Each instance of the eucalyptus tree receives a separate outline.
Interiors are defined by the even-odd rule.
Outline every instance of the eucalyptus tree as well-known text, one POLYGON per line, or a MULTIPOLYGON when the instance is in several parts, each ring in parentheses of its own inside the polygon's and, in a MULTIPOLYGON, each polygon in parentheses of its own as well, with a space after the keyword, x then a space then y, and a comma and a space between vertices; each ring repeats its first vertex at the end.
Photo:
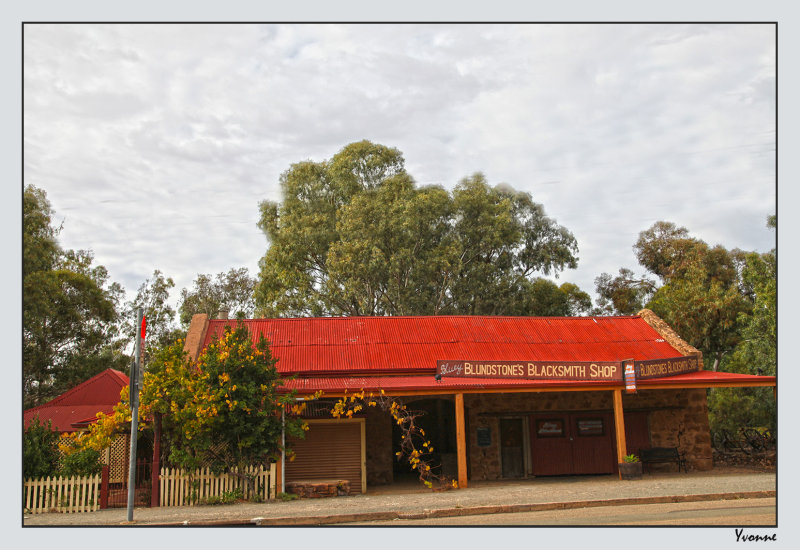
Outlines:
POLYGON ((570 232, 545 215, 544 208, 526 193, 518 192, 506 185, 491 186, 480 172, 460 181, 451 192, 437 186, 417 186, 406 171, 402 154, 396 149, 363 141, 348 145, 328 161, 296 163, 281 175, 282 202, 262 201, 260 225, 270 244, 261 262, 255 293, 257 315, 276 316, 324 315, 519 314, 531 314, 531 286, 538 275, 552 275, 577 266, 577 243, 570 232))
POLYGON ((212 277, 210 274, 198 274, 194 281, 191 289, 182 288, 179 309, 181 326, 188 327, 194 314, 204 313, 210 317, 216 317, 221 310, 227 310, 232 318, 247 318, 252 316, 255 308, 254 297, 255 279, 250 276, 247 268, 233 268, 228 271, 219 273, 212 277))
POLYGON ((63 250, 57 241, 61 226, 52 224, 53 210, 45 192, 28 184, 23 194, 23 403, 26 408, 48 400, 109 367, 123 368, 127 361, 118 333, 120 319, 118 308, 124 292, 119 285, 110 281, 107 270, 102 265, 94 265, 91 250, 63 250))

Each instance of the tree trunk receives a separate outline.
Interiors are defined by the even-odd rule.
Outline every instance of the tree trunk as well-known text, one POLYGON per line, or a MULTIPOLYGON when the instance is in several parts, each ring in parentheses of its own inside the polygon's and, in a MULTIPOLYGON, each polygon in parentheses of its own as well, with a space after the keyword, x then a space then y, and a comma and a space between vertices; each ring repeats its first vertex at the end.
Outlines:
POLYGON ((151 471, 151 507, 158 507, 160 502, 160 484, 161 432, 161 413, 155 413, 153 453, 153 459, 151 471))

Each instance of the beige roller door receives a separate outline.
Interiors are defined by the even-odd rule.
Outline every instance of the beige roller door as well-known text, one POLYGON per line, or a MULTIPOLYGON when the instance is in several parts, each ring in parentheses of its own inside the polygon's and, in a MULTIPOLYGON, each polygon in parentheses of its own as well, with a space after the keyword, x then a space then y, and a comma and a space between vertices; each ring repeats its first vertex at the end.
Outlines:
POLYGON ((344 479, 350 482, 351 491, 364 493, 366 489, 364 427, 364 419, 336 420, 308 420, 309 428, 304 439, 287 438, 287 444, 295 453, 295 460, 286 463, 285 482, 330 479, 344 479))

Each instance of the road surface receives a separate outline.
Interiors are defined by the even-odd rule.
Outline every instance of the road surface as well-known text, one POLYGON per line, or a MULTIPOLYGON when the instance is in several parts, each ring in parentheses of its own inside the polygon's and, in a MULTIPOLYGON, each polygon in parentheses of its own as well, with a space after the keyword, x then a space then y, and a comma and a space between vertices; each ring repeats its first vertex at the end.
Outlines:
POLYGON ((776 522, 776 498, 771 498, 730 500, 627 506, 616 506, 533 512, 481 515, 413 520, 400 520, 347 524, 352 525, 418 525, 423 526, 484 525, 488 526, 511 525, 637 525, 659 526, 674 525, 743 526, 774 526, 776 522))

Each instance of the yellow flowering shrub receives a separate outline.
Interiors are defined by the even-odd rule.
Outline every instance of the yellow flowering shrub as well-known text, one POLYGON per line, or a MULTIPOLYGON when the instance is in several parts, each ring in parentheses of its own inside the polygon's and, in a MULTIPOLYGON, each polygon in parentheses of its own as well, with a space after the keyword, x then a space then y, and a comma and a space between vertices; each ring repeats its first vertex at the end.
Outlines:
MULTIPOLYGON (((282 412, 287 411, 286 432, 302 438, 308 427, 299 417, 306 405, 295 404, 294 392, 280 391, 283 382, 278 373, 267 342, 262 338, 255 342, 245 326, 240 323, 235 327, 227 326, 221 337, 212 341, 194 362, 184 353, 182 339, 158 350, 144 375, 139 408, 139 430, 150 429, 150 423, 156 414, 162 417, 162 444, 169 452, 169 461, 174 465, 191 469, 208 462, 216 470, 253 463, 261 463, 277 459, 281 452, 282 412)), ((127 386, 121 393, 119 402, 111 415, 98 414, 98 420, 79 441, 63 441, 66 450, 88 447, 99 450, 107 447, 118 434, 130 429, 131 413, 127 386)))

